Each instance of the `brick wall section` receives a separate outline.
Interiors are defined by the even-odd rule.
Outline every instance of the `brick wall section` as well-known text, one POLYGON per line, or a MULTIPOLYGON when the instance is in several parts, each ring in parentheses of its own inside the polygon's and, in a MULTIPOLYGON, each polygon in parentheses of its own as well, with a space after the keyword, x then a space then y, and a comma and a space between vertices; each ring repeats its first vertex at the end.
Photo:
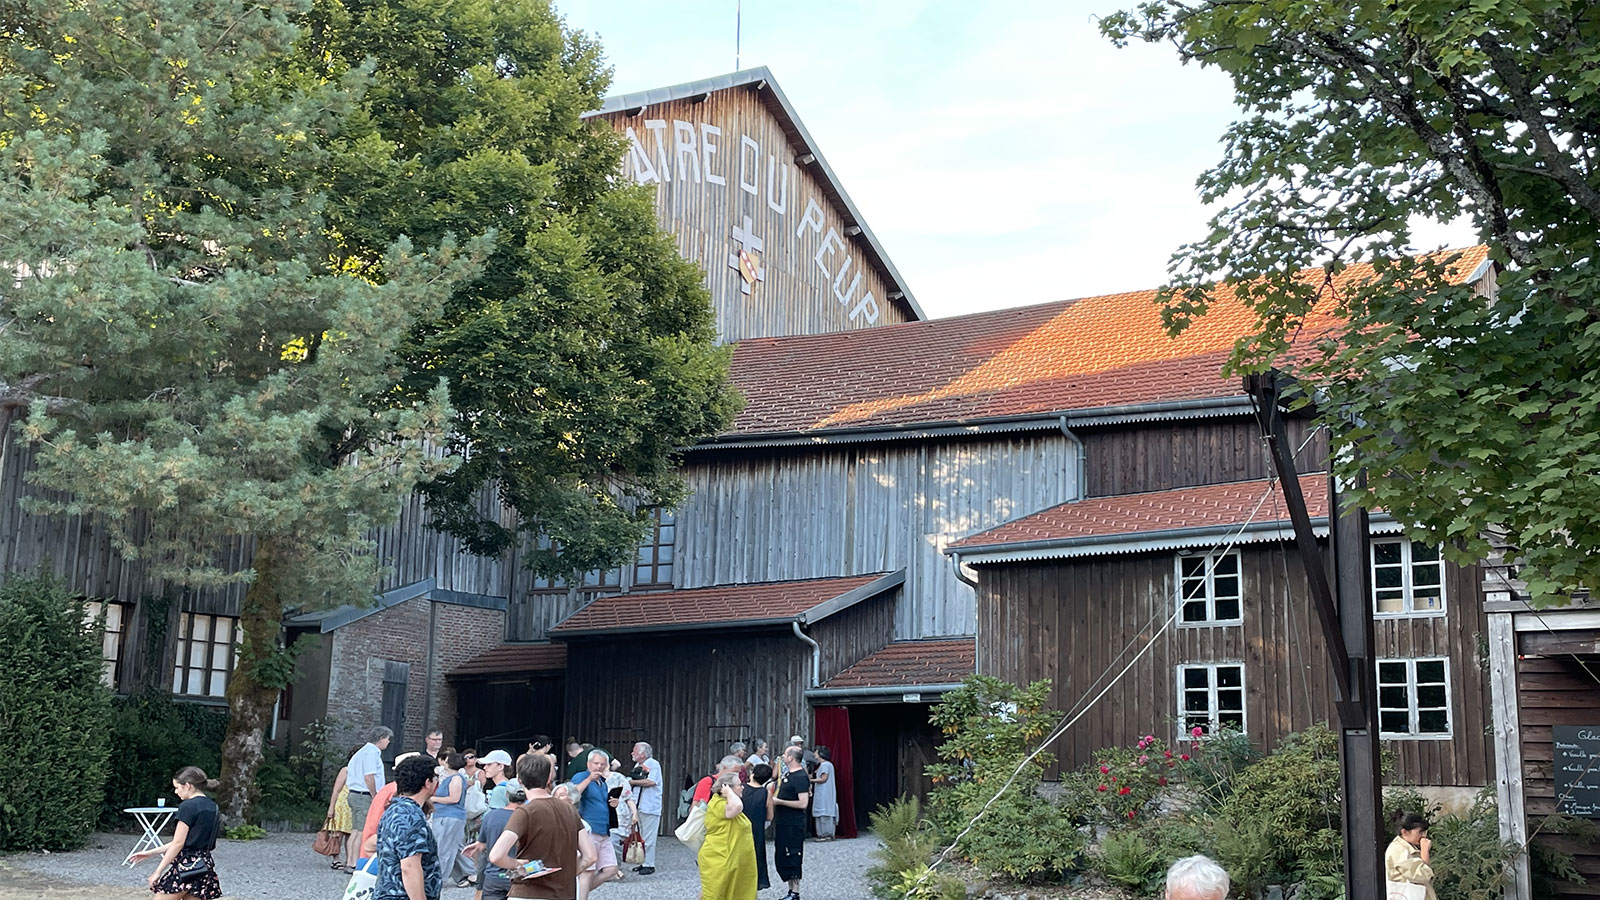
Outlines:
POLYGON ((403 662, 409 665, 403 745, 391 751, 421 749, 426 731, 436 727, 444 732, 446 746, 454 745, 455 709, 454 689, 444 678, 451 669, 503 642, 504 611, 432 602, 426 598, 417 598, 370 615, 334 631, 329 678, 328 715, 337 721, 337 742, 347 745, 362 740, 369 729, 382 723, 383 680, 386 661, 403 662), (435 640, 437 655, 433 665, 431 722, 424 720, 428 695, 428 649, 430 606, 436 611, 435 640))
POLYGON ((505 615, 504 611, 442 603, 437 605, 436 638, 436 653, 433 692, 434 725, 444 731, 446 746, 460 746, 455 735, 457 702, 456 686, 446 681, 447 674, 468 661, 502 644, 505 636, 505 615))

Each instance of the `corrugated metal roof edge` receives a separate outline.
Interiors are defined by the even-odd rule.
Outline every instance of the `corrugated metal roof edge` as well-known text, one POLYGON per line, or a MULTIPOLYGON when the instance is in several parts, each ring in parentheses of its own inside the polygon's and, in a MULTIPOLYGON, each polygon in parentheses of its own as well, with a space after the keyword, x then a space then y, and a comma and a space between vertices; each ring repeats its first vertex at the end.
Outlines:
MULTIPOLYGON (((1290 523, 1286 521, 1252 523, 1242 528, 1238 525, 1211 525, 1146 532, 1130 532, 1074 538, 1057 538, 1012 542, 968 549, 948 548, 943 552, 952 557, 955 563, 977 566, 1037 560, 1061 559, 1190 548, 1210 547, 1220 538, 1238 534, 1235 543, 1244 544, 1294 541, 1295 537, 1290 523)), ((1371 534, 1390 534, 1403 532, 1403 527, 1386 514, 1376 513, 1371 516, 1369 528, 1371 534)), ((1328 536, 1328 518, 1323 516, 1311 519, 1316 536, 1328 536)))
POLYGON ((808 153, 814 157, 814 163, 849 214, 882 269, 887 272, 902 297, 884 299, 904 304, 918 321, 928 320, 928 316, 915 298, 907 283, 854 203, 768 68, 761 66, 696 81, 605 98, 601 108, 584 114, 584 118, 610 115, 732 88, 756 85, 770 89, 788 125, 798 134, 808 153))
MULTIPOLYGON (((549 632, 552 640, 587 637, 604 637, 618 635, 691 631, 722 630, 738 627, 788 626, 793 623, 812 624, 867 599, 902 585, 905 580, 905 569, 884 575, 793 615, 755 620, 721 620, 701 622, 671 623, 660 625, 565 629, 559 624, 549 632)), ((718 585, 709 587, 738 587, 741 585, 718 585)), ((834 578, 847 578, 853 576, 834 576, 834 578)), ((568 620, 581 614, 581 610, 568 620)))
POLYGON ((1017 416, 914 422, 897 425, 884 425, 763 433, 729 433, 708 438, 698 444, 683 448, 682 452, 703 452, 726 449, 747 449, 909 440, 989 434, 1060 430, 1064 419, 1068 428, 1248 415, 1252 413, 1248 395, 1231 396, 1064 410, 1017 416))

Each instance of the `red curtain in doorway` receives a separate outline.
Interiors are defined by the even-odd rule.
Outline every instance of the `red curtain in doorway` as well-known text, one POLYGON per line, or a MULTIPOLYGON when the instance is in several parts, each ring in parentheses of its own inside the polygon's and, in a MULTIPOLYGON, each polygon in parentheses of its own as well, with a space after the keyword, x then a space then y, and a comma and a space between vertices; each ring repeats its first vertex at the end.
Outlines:
POLYGON ((835 770, 839 815, 836 836, 840 838, 854 838, 858 836, 854 807, 852 749, 848 710, 843 707, 820 707, 815 710, 816 734, 816 743, 828 747, 835 770))

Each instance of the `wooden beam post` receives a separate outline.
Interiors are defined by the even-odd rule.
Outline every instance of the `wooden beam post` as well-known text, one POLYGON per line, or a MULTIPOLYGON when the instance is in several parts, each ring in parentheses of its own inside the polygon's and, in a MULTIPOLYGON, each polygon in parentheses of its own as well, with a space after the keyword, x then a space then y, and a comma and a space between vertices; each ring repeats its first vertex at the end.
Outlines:
POLYGON ((1256 415, 1266 437, 1294 529, 1296 542, 1330 661, 1335 704, 1339 719, 1346 900, 1381 900, 1385 885, 1380 855, 1381 775, 1377 728, 1372 626, 1368 605, 1366 544, 1369 520, 1362 510, 1343 516, 1336 484, 1330 486, 1330 531, 1338 588, 1336 597, 1307 510, 1280 405, 1281 390, 1276 371, 1245 377, 1245 389, 1256 399, 1256 415))
MULTIPOLYGON (((1341 785, 1343 789, 1344 853, 1347 898, 1382 897, 1386 878, 1382 868, 1383 839, 1387 832, 1383 819, 1381 763, 1377 709, 1373 619, 1370 606, 1369 521, 1367 511, 1354 502, 1355 494, 1340 491, 1338 481, 1330 476, 1330 527, 1342 636, 1348 653, 1347 694, 1361 714, 1361 721, 1341 722, 1341 785)), ((1364 488, 1364 474, 1352 488, 1364 488)))
MULTIPOLYGON (((1516 670, 1517 654, 1517 635, 1514 629, 1513 612, 1488 613, 1490 680, 1495 775, 1501 840, 1524 846, 1528 839, 1522 763, 1516 670)), ((1531 900, 1531 881, 1528 855, 1522 852, 1512 862, 1512 877, 1503 889, 1506 900, 1531 900)))

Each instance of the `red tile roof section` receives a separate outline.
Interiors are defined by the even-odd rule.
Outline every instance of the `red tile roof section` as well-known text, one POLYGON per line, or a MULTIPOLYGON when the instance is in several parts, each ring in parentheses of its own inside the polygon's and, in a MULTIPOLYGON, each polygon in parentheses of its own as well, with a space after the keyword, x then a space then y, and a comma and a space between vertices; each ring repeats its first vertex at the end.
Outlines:
POLYGON ((828 689, 928 685, 957 683, 975 672, 975 641, 971 638, 950 640, 927 640, 895 642, 864 658, 830 679, 823 687, 828 689))
MULTIPOLYGON (((1251 514, 1267 489, 1268 481, 1258 480, 1144 493, 1101 497, 1063 504, 968 537, 950 546, 954 550, 977 550, 1021 542, 1066 540, 1123 535, 1131 537, 1144 533, 1199 527, 1237 527, 1248 521, 1263 523, 1289 520, 1281 489, 1274 481, 1271 493, 1251 520, 1251 514)), ((1326 474, 1301 475, 1300 484, 1311 518, 1328 515, 1328 484, 1326 474)))
POLYGON ((848 577, 729 585, 661 592, 627 594, 600 597, 555 627, 553 633, 623 629, 631 630, 692 625, 707 626, 794 617, 816 606, 884 577, 884 573, 848 577))
MULTIPOLYGON (((749 340, 737 344, 732 365, 733 379, 748 400, 729 437, 856 427, 881 427, 1051 413, 1057 411, 1240 395, 1238 379, 1221 377, 1220 368, 1239 337, 1251 331, 1255 314, 1233 298, 1218 301, 1177 340, 1166 336, 1152 290, 1079 299, 936 320, 826 334, 749 340)), ((1456 270, 1464 281, 1487 257, 1487 247, 1465 250, 1456 270)), ((1334 278, 1335 288, 1371 277, 1371 266, 1349 266, 1334 278)), ((1332 324, 1332 317, 1312 315, 1303 334, 1315 334, 1332 324)), ((1301 273, 1308 280, 1322 280, 1321 268, 1301 273)))
POLYGON ((508 643, 492 649, 458 667, 450 673, 451 677, 537 671, 560 671, 566 668, 566 646, 558 643, 508 643))

